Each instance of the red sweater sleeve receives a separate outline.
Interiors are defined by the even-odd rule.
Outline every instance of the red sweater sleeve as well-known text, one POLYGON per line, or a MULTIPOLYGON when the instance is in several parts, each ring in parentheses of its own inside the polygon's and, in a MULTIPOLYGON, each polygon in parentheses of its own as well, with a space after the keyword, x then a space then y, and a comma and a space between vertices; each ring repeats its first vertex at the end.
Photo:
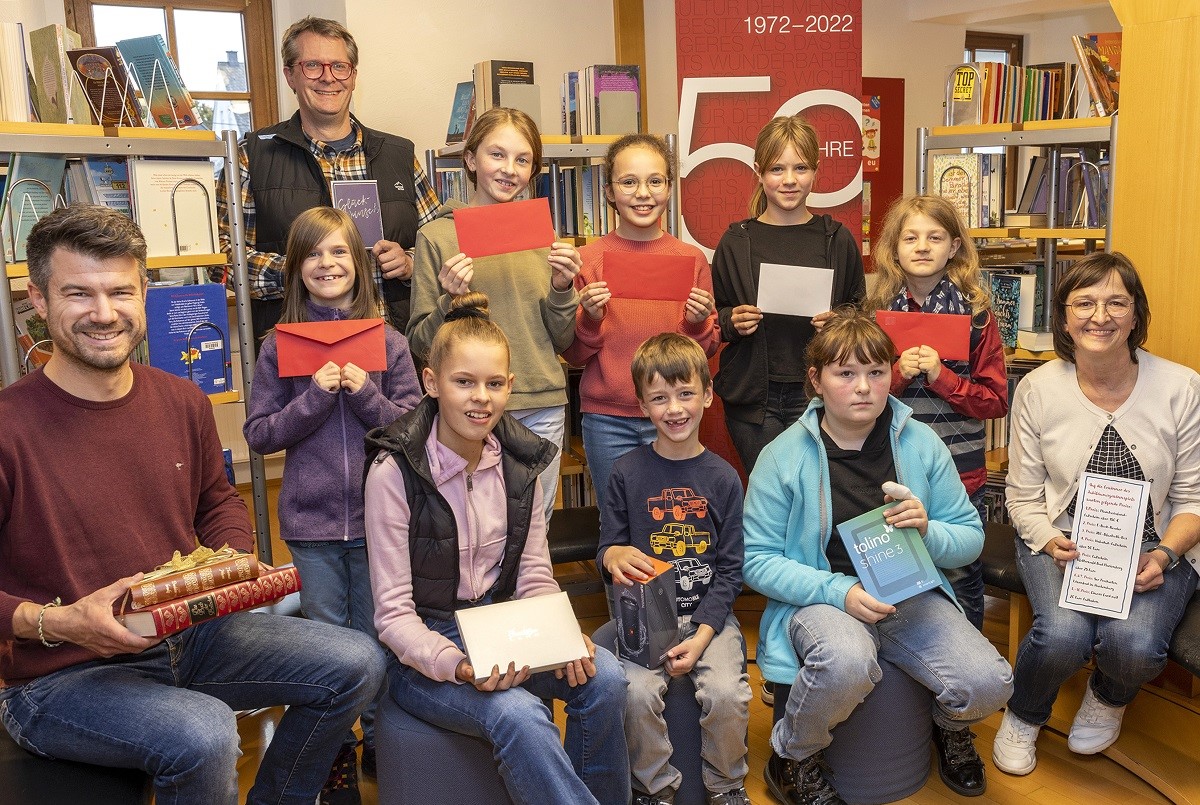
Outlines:
MULTIPOLYGON (((989 312, 987 321, 983 328, 980 340, 970 355, 970 379, 965 379, 948 370, 941 371, 936 381, 929 384, 931 390, 950 405, 957 413, 980 420, 1004 417, 1008 410, 1008 389, 1005 358, 995 316, 989 312)), ((893 369, 893 390, 896 386, 896 373, 893 369)))

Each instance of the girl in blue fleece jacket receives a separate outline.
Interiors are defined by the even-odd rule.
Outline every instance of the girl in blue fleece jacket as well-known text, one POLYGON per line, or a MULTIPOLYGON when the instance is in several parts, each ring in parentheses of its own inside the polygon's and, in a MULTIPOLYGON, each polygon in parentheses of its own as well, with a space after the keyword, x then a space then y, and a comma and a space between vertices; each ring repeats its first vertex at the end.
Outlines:
POLYGON ((966 797, 984 793, 984 767, 973 747, 969 726, 1001 708, 1012 691, 1012 672, 1006 661, 965 618, 943 574, 940 586, 890 606, 870 597, 857 578, 855 564, 834 532, 836 525, 892 501, 896 504, 884 512, 890 525, 917 529, 937 567, 960 567, 975 558, 983 547, 983 533, 978 514, 970 503, 947 448, 933 430, 912 418, 912 409, 888 395, 894 346, 886 334, 868 317, 849 309, 829 319, 807 348, 810 403, 802 418, 764 449, 751 475, 745 509, 745 582, 769 598, 761 621, 757 659, 766 680, 791 685, 785 716, 773 727, 772 754, 766 770, 767 784, 782 802, 842 802, 824 776, 823 749, 833 741, 829 730, 847 718, 880 678, 879 657, 886 658, 936 694, 933 715, 941 776, 950 788, 966 797), (909 487, 894 500, 880 489, 888 481, 909 487))
MULTIPOLYGON (((308 619, 353 628, 375 638, 373 599, 366 556, 362 486, 365 457, 364 437, 369 429, 388 425, 419 402, 421 393, 407 341, 402 334, 385 324, 386 370, 368 373, 351 362, 341 366, 329 361, 310 376, 280 377, 276 332, 268 333, 259 353, 244 434, 250 448, 263 455, 287 450, 277 512, 281 537, 286 541, 301 578, 301 606, 308 619)), ((290 227, 284 270, 284 302, 280 323, 380 318, 380 310, 371 260, 352 219, 342 210, 318 206, 299 215, 290 227)), ((349 736, 326 787, 357 787, 354 735, 349 736)), ((374 756, 374 704, 360 716, 364 737, 364 770, 372 772, 374 756)))

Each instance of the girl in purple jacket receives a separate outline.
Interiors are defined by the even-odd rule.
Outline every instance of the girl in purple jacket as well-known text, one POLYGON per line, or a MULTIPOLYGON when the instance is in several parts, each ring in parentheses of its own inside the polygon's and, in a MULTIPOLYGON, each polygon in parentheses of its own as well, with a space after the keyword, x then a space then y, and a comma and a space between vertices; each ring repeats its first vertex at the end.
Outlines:
MULTIPOLYGON (((308 619, 354 628, 375 638, 373 603, 365 545, 362 481, 365 458, 364 437, 369 429, 385 426, 416 405, 421 395, 408 344, 403 334, 385 325, 386 370, 368 372, 352 363, 327 362, 311 375, 280 377, 277 333, 269 332, 259 352, 244 434, 250 449, 262 454, 287 451, 278 504, 279 528, 302 579, 301 606, 308 619)), ((286 250, 282 323, 381 318, 373 272, 374 265, 351 218, 341 210, 319 206, 300 214, 291 225, 286 250)), ((326 786, 328 792, 357 787, 356 740, 351 733, 336 761, 326 786)), ((361 715, 364 772, 373 776, 374 760, 374 705, 361 715)))

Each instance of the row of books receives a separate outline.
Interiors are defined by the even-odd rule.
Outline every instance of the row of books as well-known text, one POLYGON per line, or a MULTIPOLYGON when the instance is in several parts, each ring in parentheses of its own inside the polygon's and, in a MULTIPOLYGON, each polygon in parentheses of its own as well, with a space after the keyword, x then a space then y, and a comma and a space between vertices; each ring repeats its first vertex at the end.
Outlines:
MULTIPOLYGON (((560 235, 578 237, 599 237, 615 229, 617 222, 614 210, 606 202, 603 190, 605 180, 604 167, 599 164, 585 164, 578 166, 561 166, 559 172, 559 207, 553 211, 557 229, 560 235)), ((544 172, 537 181, 538 196, 550 198, 550 175, 544 172)))
POLYGON ((147 159, 112 157, 85 157, 70 161, 64 156, 17 152, 10 156, 2 219, 4 258, 8 263, 25 260, 25 242, 33 225, 59 203, 81 202, 106 204, 133 216, 146 236, 149 257, 197 254, 218 253, 215 194, 215 174, 212 162, 204 159, 147 159))
POLYGON ((29 59, 25 54, 22 26, 18 23, 0 23, 0 66, 4 75, 0 82, 0 116, 1 120, 136 126, 152 125, 162 128, 182 128, 200 125, 192 100, 162 37, 158 34, 121 40, 114 45, 83 48, 79 34, 57 23, 29 32, 29 59))
POLYGON ((960 66, 955 75, 956 89, 949 107, 949 121, 950 125, 965 124, 1019 123, 1028 121, 1055 120, 1073 116, 1075 111, 1073 88, 1076 72, 1074 64, 1066 62, 1026 67, 995 62, 980 62, 960 66), (968 91, 963 88, 967 82, 979 84, 968 91))
POLYGON ((572 136, 623 134, 641 131, 641 115, 640 69, 638 65, 594 65, 564 73, 560 87, 561 133, 572 136))
POLYGON ((1020 197, 1017 202, 1016 213, 1041 216, 1041 225, 1099 227, 1106 226, 1108 219, 1108 204, 1111 162, 1105 153, 1093 149, 1065 150, 1060 154, 1057 205, 1058 216, 1055 222, 1049 223, 1047 218, 1049 193, 1048 158, 1042 155, 1032 157, 1020 197))
POLYGON ((473 65, 473 81, 457 83, 447 131, 446 144, 462 143, 467 137, 476 117, 491 108, 502 107, 518 109, 529 115, 541 131, 541 110, 540 89, 534 79, 534 66, 532 62, 500 60, 486 60, 473 65))
POLYGON ((177 551, 173 560, 150 573, 119 602, 115 615, 131 632, 146 637, 161 637, 176 633, 198 623, 235 612, 272 604, 300 589, 300 577, 294 565, 263 572, 254 555, 237 553, 227 548, 215 552, 202 547, 183 558, 177 551))
POLYGON ((1025 66, 983 61, 955 66, 948 79, 945 121, 947 125, 967 125, 1009 123, 1070 118, 1077 115, 1076 92, 1077 77, 1081 72, 1087 88, 1091 113, 1100 116, 1112 115, 1117 109, 1118 100, 1121 33, 1115 32, 1070 37, 1078 64, 1064 61, 1025 66))

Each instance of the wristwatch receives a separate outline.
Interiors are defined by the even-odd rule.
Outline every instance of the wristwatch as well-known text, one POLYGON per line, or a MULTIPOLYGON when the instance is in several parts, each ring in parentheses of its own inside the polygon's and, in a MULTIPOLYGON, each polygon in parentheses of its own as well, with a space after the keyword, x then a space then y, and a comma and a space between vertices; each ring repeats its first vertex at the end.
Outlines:
POLYGON ((1179 555, 1172 549, 1162 544, 1158 544, 1151 548, 1149 552, 1157 551, 1161 551, 1167 555, 1169 561, 1163 571, 1168 571, 1176 567, 1180 561, 1179 555))

